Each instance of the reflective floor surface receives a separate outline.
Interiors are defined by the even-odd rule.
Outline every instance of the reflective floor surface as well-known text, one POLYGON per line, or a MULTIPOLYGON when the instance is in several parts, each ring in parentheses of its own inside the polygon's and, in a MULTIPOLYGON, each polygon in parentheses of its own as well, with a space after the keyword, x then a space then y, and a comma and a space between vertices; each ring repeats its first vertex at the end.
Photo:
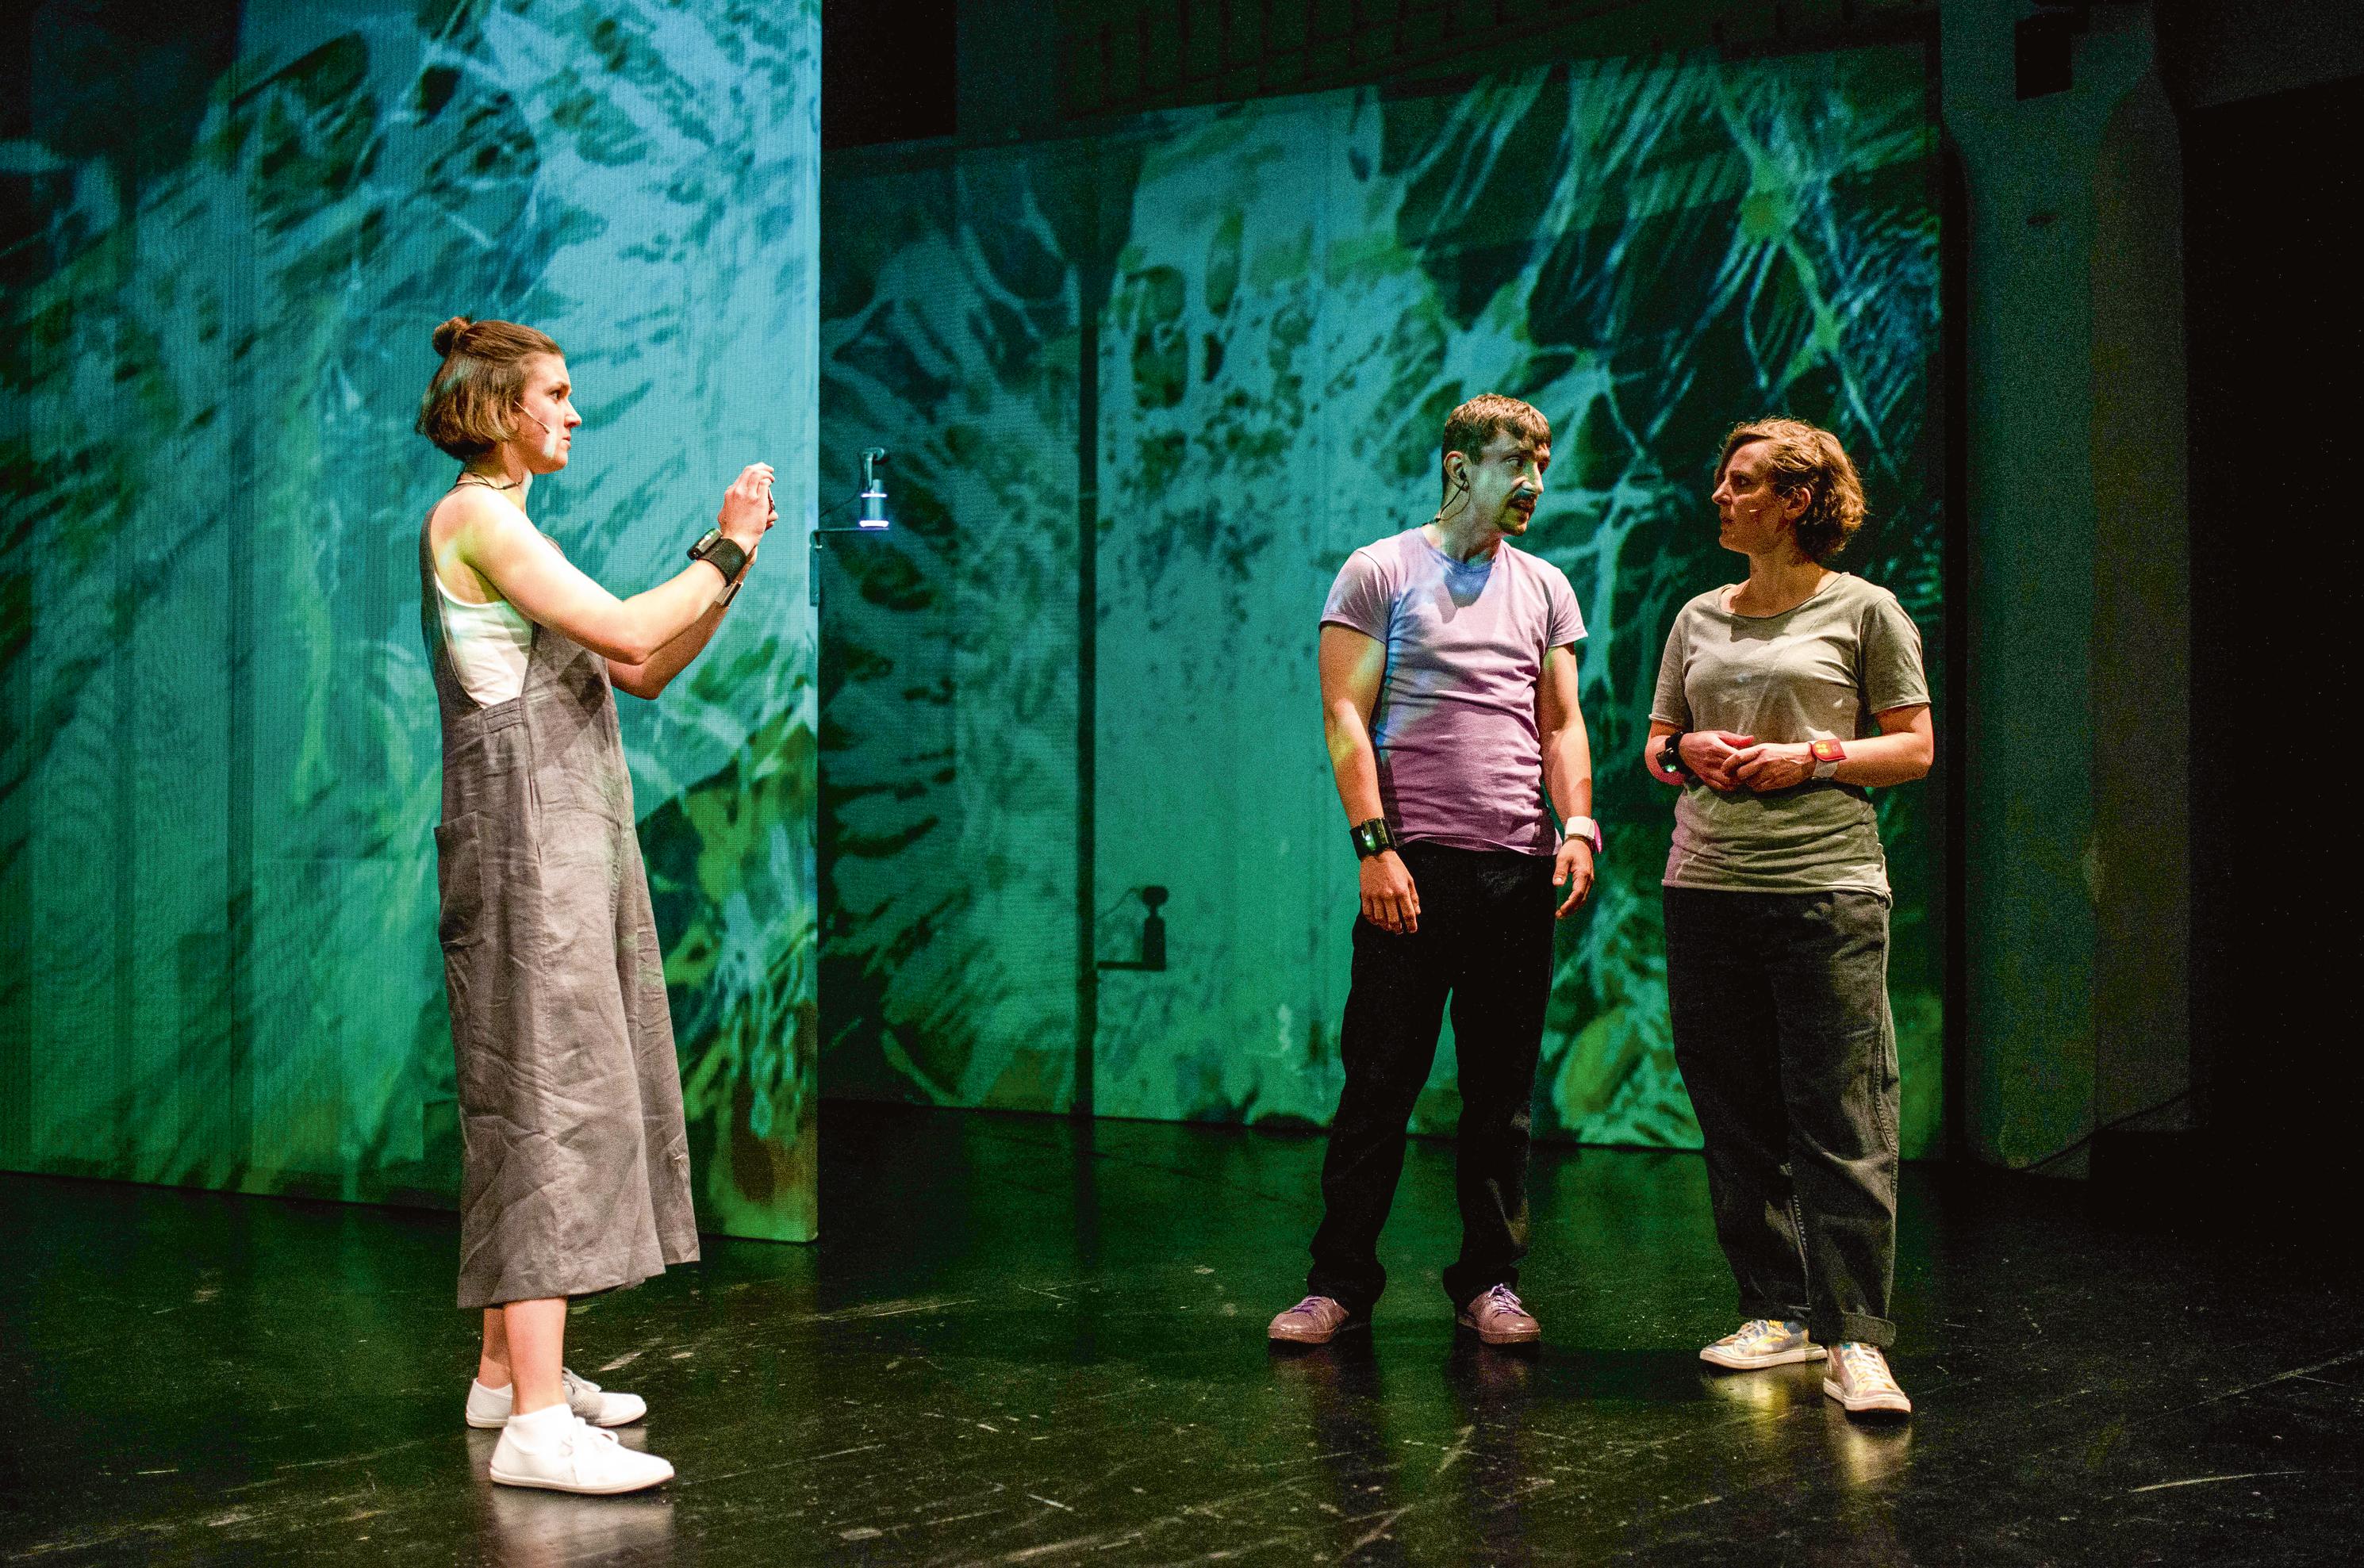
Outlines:
POLYGON ((1388 1240, 1394 1284, 1361 1345, 1290 1356, 1266 1350, 1263 1323, 1299 1295, 1321 1146, 1318 1138, 1113 1122, 1079 1134, 1062 1121, 831 1105, 823 1117, 825 1240, 811 1248, 709 1240, 706 1262, 577 1307, 570 1360, 590 1377, 647 1396, 652 1415, 628 1436, 676 1463, 677 1482, 642 1498, 584 1499, 490 1487, 484 1474, 493 1436, 463 1427, 472 1325, 452 1307, 457 1225, 450 1216, 0 1175, 0 1562, 647 1563, 1572 1562, 1874 1564, 2325 1563, 2356 1561, 2364 1468, 2364 1320, 2347 1239, 2217 1224, 2179 1228, 2142 1210, 2100 1215, 2079 1185, 1918 1169, 1908 1173, 1899 1273, 1900 1374, 1921 1408, 1908 1426, 1859 1426, 1821 1396, 1818 1369, 1713 1375, 1695 1348, 1734 1324, 1695 1155, 1556 1150, 1536 1157, 1536 1243, 1523 1291, 1547 1332, 1537 1353, 1491 1351, 1457 1334, 1434 1279, 1455 1240, 1449 1146, 1416 1145, 1388 1240))

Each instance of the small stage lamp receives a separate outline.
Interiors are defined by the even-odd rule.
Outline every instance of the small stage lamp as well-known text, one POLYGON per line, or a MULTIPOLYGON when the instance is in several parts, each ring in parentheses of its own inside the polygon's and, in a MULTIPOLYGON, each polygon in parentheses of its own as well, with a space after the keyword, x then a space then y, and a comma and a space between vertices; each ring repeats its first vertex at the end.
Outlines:
POLYGON ((858 501, 860 509, 853 525, 828 525, 818 520, 808 540, 808 603, 816 606, 820 603, 820 554, 824 547, 822 535, 837 533, 878 533, 890 529, 892 522, 887 510, 888 496, 879 471, 889 461, 890 453, 884 446, 865 447, 860 456, 863 483, 862 490, 820 515, 822 519, 858 501))
POLYGON ((859 529, 872 531, 885 530, 892 526, 886 509, 887 495, 876 469, 889 459, 888 450, 882 447, 873 447, 864 450, 862 455, 864 487, 857 496, 862 505, 856 526, 859 529))

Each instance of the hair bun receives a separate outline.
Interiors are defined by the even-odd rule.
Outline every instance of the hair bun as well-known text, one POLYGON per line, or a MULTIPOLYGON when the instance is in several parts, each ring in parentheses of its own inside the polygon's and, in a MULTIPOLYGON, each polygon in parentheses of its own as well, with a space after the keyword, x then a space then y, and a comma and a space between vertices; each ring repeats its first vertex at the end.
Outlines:
POLYGON ((432 340, 434 351, 440 356, 448 357, 457 346, 460 339, 473 324, 467 317, 455 316, 447 319, 435 329, 432 340))

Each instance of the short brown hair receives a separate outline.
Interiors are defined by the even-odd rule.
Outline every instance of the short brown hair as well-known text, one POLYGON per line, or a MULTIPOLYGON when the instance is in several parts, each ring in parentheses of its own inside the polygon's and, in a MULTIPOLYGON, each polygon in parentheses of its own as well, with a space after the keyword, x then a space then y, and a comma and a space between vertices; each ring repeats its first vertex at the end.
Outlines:
POLYGON ((1787 495, 1805 488, 1812 498, 1795 524, 1795 538, 1801 551, 1818 563, 1827 565, 1837 558, 1865 521, 1865 496, 1857 469, 1834 435, 1809 422, 1788 417, 1769 417, 1736 425, 1724 439, 1715 470, 1719 483, 1737 449, 1759 440, 1767 445, 1769 474, 1777 493, 1787 495))
MULTIPOLYGON (((1440 469, 1445 454, 1457 450, 1475 460, 1494 436, 1507 429, 1537 445, 1549 445, 1552 431, 1547 418, 1531 405, 1505 395, 1486 392, 1465 401, 1452 411, 1444 424, 1440 450, 1440 469)), ((1447 499, 1451 495, 1450 477, 1444 479, 1447 499)))
POLYGON ((446 453, 463 462, 479 458, 513 435, 510 417, 524 395, 527 361, 537 355, 562 355, 558 343, 536 328, 501 320, 474 320, 454 316, 437 328, 431 341, 442 361, 423 396, 415 428, 446 453))

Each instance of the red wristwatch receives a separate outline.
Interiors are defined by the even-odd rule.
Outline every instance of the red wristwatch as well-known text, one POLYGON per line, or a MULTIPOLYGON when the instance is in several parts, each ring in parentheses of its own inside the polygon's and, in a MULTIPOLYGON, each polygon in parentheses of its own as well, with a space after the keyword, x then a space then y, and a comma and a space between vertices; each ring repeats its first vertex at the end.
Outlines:
POLYGON ((1843 744, 1834 738, 1812 741, 1809 750, 1813 762, 1812 776, 1818 781, 1834 777, 1839 764, 1845 760, 1846 752, 1843 744))

